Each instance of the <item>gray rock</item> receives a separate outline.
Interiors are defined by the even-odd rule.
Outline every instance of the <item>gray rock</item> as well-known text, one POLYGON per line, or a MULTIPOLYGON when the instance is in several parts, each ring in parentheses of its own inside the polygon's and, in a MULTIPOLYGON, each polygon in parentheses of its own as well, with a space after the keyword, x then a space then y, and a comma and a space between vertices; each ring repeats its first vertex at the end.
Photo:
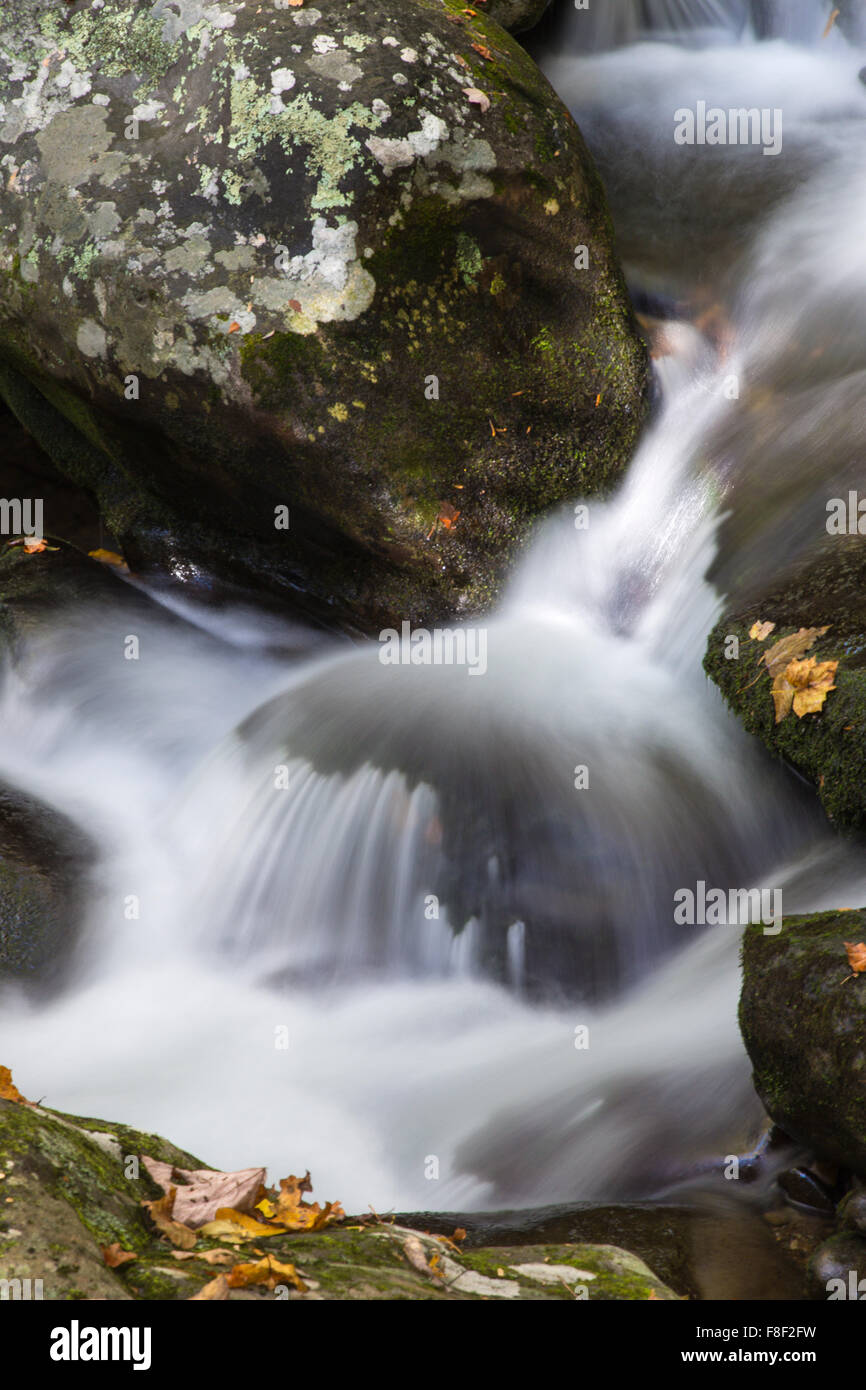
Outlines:
POLYGON ((616 259, 603 190, 574 121, 524 50, 495 23, 456 4, 406 0, 391 15, 378 0, 303 5, 107 0, 97 10, 84 0, 47 10, 40 0, 9 0, 0 19, 0 45, 9 58, 0 76, 0 392, 57 466, 92 494, 133 568, 165 572, 178 549, 191 563, 257 584, 372 631, 391 620, 470 610, 490 602, 503 566, 533 515, 578 491, 604 490, 629 458, 645 403, 646 365, 616 259), (588 247, 588 269, 575 268, 579 246, 588 247))

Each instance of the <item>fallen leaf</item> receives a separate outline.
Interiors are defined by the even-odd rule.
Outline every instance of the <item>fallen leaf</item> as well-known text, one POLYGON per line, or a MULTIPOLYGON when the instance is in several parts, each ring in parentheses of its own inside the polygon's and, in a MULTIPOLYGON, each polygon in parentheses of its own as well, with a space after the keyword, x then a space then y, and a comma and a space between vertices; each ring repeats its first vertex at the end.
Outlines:
POLYGON ((483 57, 487 61, 492 61, 493 55, 489 48, 482 44, 474 42, 470 46, 483 57))
POLYGON ((213 1219, 222 1207, 240 1211, 250 1211, 266 1176, 265 1168, 253 1168, 231 1172, 215 1170, 182 1170, 142 1154, 141 1161, 155 1181, 166 1192, 173 1186, 176 1190, 173 1218, 196 1230, 213 1219))
POLYGON ((424 1245, 417 1236, 408 1236, 403 1243, 403 1253, 409 1264, 418 1272, 428 1277, 435 1277, 434 1272, 429 1265, 424 1245))
POLYGON ((834 678, 839 661, 818 662, 812 657, 801 661, 791 661, 784 670, 776 675, 771 691, 776 713, 775 724, 780 723, 792 709, 799 719, 806 714, 819 712, 823 705, 829 692, 836 688, 834 678))
POLYGON ((101 1248, 104 1264, 110 1268, 117 1268, 128 1262, 136 1260, 139 1257, 133 1252, 123 1250, 118 1241, 108 1246, 101 1248))
POLYGON ((0 1066, 0 1099, 7 1100, 27 1105, 32 1104, 19 1092, 12 1079, 11 1071, 8 1067, 0 1066))
POLYGON ((242 1263, 234 1265, 226 1279, 230 1288, 239 1288, 265 1284, 272 1290, 280 1283, 289 1283, 302 1292, 307 1292, 307 1286, 296 1270, 294 1265, 283 1263, 272 1257, 267 1256, 256 1263, 242 1263))
POLYGON ((302 311, 302 306, 299 300, 294 299, 290 299, 288 302, 289 307, 295 312, 298 313, 302 311))
POLYGON ((235 332, 240 331, 241 325, 237 321, 233 321, 230 325, 228 329, 228 334, 231 334, 235 332))
POLYGON ((827 38, 835 24, 839 16, 840 12, 839 8, 834 8, 831 12, 821 36, 823 39, 827 38))
POLYGON ((286 1230, 284 1225, 270 1225, 256 1219, 251 1215, 229 1208, 219 1208, 214 1219, 200 1227, 200 1233, 210 1238, 238 1241, 250 1239, 264 1239, 277 1235, 284 1235, 286 1230))
POLYGON ((454 1230, 451 1239, 455 1242, 461 1242, 465 1240, 467 1235, 466 1228, 459 1227, 454 1230))
POLYGON ((200 1251, 192 1250, 175 1250, 171 1252, 173 1258, 180 1261, 191 1259, 198 1259, 213 1265, 232 1263, 236 1257, 235 1252, 229 1250, 213 1249, 200 1251))
POLYGON ((461 512, 453 507, 450 503, 442 502, 440 508, 437 519, 443 525, 446 530, 450 530, 456 524, 461 512))
POLYGON ((866 943, 855 943, 844 942, 850 968, 855 975, 861 973, 866 972, 866 943))
POLYGON ((186 1301, 223 1301, 229 1298, 229 1285, 225 1274, 220 1274, 204 1286, 197 1294, 186 1301))
POLYGON ((797 632, 777 641, 765 652, 761 658, 771 676, 776 677, 791 661, 801 658, 814 644, 817 639, 829 630, 829 625, 818 628, 801 628, 797 632))
POLYGON ((122 556, 115 552, 105 549, 99 548, 88 552, 89 557, 94 559, 103 564, 109 565, 118 569, 125 574, 129 574, 129 568, 122 556))
POLYGON ((776 625, 774 622, 768 622, 756 621, 749 630, 749 635, 750 639, 763 642, 770 633, 775 629, 776 625))
POLYGON ((342 1219, 345 1214, 339 1203, 333 1202, 327 1203, 321 1208, 318 1203, 309 1204, 302 1201, 303 1193, 312 1191, 309 1171, 303 1178, 299 1179, 293 1175, 280 1180, 280 1189, 272 1219, 289 1229, 321 1230, 332 1221, 342 1219))
POLYGON ((172 1245, 185 1249, 192 1249, 196 1242, 196 1233, 184 1225, 172 1219, 176 1190, 173 1186, 164 1197, 154 1201, 144 1201, 140 1204, 147 1209, 160 1234, 166 1236, 172 1245))
POLYGON ((468 99, 470 103, 479 105, 482 112, 486 112, 490 107, 491 102, 489 96, 481 90, 474 87, 469 87, 462 89, 464 94, 468 99))

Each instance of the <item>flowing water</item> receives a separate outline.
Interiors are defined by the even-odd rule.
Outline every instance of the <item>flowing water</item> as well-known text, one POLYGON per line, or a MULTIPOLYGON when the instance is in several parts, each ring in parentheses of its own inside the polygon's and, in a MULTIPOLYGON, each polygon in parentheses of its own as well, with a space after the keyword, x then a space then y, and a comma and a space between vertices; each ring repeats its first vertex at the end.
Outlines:
POLYGON ((225 1169, 266 1162, 272 1178, 311 1167, 318 1197, 339 1197, 349 1209, 459 1209, 661 1194, 698 1171, 721 1183, 721 1158, 753 1140, 761 1120, 736 1022, 738 929, 675 925, 672 894, 694 884, 782 889, 786 912, 866 902, 866 875, 854 851, 836 844, 806 790, 739 731, 700 669, 706 635, 722 606, 716 583, 773 572, 819 535, 826 499, 846 484, 861 426, 865 304, 862 56, 837 29, 822 41, 822 5, 606 4, 604 24, 578 11, 550 28, 540 60, 583 127, 609 186, 624 263, 639 296, 671 305, 674 321, 656 325, 659 406, 616 498, 591 505, 588 530, 568 510, 537 527, 497 611, 482 621, 487 667, 383 665, 378 644, 319 643, 283 656, 271 624, 240 612, 206 619, 194 605, 109 607, 71 616, 37 638, 1 690, 0 773, 73 815, 103 847, 80 951, 62 989, 38 1001, 7 989, 0 1018, 0 1054, 23 1090, 57 1107, 157 1130, 225 1169), (783 109, 783 153, 768 158, 757 148, 694 149, 673 143, 674 110, 701 101, 783 109), (125 634, 140 637, 140 660, 121 659, 125 634))

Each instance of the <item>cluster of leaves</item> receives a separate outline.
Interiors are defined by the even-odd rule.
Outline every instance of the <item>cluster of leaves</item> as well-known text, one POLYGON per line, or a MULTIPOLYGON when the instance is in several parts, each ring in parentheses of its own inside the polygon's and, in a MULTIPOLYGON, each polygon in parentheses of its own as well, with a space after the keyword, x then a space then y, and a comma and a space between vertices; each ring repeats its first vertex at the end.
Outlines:
MULTIPOLYGON (((140 1161, 163 1192, 163 1197, 142 1203, 160 1237, 170 1244, 176 1260, 199 1259, 210 1265, 231 1264, 231 1270, 212 1279, 191 1301, 227 1299, 231 1289, 262 1285, 273 1289, 279 1284, 289 1284, 302 1293, 308 1288, 293 1264, 285 1263, 255 1247, 258 1242, 291 1233, 319 1231, 346 1216, 339 1202, 328 1202, 323 1206, 303 1200, 312 1189, 309 1171, 301 1179, 293 1175, 280 1180, 278 1189, 265 1186, 266 1169, 258 1168, 229 1172, 214 1170, 185 1170, 143 1154, 140 1161), (217 1239, 235 1247, 252 1243, 257 1260, 238 1261, 238 1250, 199 1246, 199 1238, 217 1239)), ((0 1066, 0 1099, 38 1109, 18 1091, 8 1067, 0 1066)), ((103 1261, 114 1270, 139 1258, 116 1242, 102 1248, 103 1261)))
MULTIPOLYGON (((238 1245, 293 1233, 319 1231, 345 1215, 340 1203, 330 1202, 322 1206, 304 1201, 304 1194, 312 1191, 309 1171, 301 1179, 293 1175, 280 1180, 278 1189, 265 1187, 265 1169, 248 1169, 230 1173, 213 1170, 184 1170, 143 1155, 142 1162, 164 1193, 162 1198, 142 1203, 161 1236, 177 1248, 172 1252, 177 1260, 199 1256, 213 1264, 235 1261, 233 1251, 195 1249, 200 1236, 238 1245)), ((255 1249, 259 1261, 234 1263, 227 1275, 219 1275, 193 1297, 206 1300, 227 1298, 230 1289, 262 1284, 274 1289, 278 1283, 289 1283, 302 1293, 308 1288, 294 1266, 255 1249)))
MULTIPOLYGON (((779 723, 792 711, 799 718, 821 710, 829 692, 836 688, 835 681, 838 661, 818 662, 815 657, 804 658, 815 642, 829 630, 828 626, 813 628, 802 628, 787 637, 778 640, 762 654, 761 662, 773 680, 771 692, 775 710, 775 724, 779 723)), ((750 628, 749 637, 763 643, 775 627, 775 623, 758 621, 750 628)))

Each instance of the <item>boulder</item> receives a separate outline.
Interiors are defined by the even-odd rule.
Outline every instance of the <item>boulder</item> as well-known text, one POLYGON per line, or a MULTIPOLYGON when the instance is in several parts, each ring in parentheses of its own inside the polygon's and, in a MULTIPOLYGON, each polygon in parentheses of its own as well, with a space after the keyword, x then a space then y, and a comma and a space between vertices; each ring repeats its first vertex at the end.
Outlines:
POLYGON ((747 730, 758 737, 773 754, 785 760, 814 785, 828 818, 841 830, 859 830, 866 826, 866 540, 856 535, 837 538, 774 587, 764 586, 764 591, 733 608, 720 619, 710 635, 703 665, 747 730), (821 662, 836 661, 835 686, 819 711, 798 717, 792 710, 778 724, 771 692, 772 682, 759 658, 776 641, 801 629, 827 626, 829 630, 803 655, 821 662), (775 628, 763 643, 748 636, 756 621, 775 623, 775 628))
POLYGON ((866 1177, 866 976, 851 976, 844 943, 866 940, 866 909, 785 917, 779 935, 766 935, 759 924, 747 927, 743 939, 743 984, 739 1012, 741 1031, 754 1068, 754 1086, 770 1117, 803 1146, 824 1160, 866 1177))
POLYGON ((166 572, 180 550, 187 561, 367 630, 486 606, 531 517, 576 493, 602 492, 617 479, 629 457, 644 412, 647 368, 617 261, 603 189, 573 118, 523 49, 493 20, 453 0, 404 0, 393 19, 380 0, 214 4, 199 0, 80 0, 49 10, 38 0, 7 0, 0 23, 5 62, 0 81, 0 393, 60 470, 92 495, 134 569, 166 572))
MULTIPOLYGON (((41 1280, 44 1300, 134 1299, 141 1300, 187 1300, 232 1264, 211 1265, 203 1258, 211 1249, 225 1249, 225 1241, 199 1235, 191 1258, 177 1262, 150 1223, 141 1204, 163 1195, 140 1160, 142 1154, 181 1168, 199 1170, 206 1166, 161 1138, 117 1124, 74 1116, 10 1100, 0 1100, 0 1189, 11 1201, 0 1208, 0 1280, 41 1280), (136 1257, 113 1270, 105 1268, 100 1249, 116 1244, 136 1257)), ((367 1215, 318 1231, 268 1237, 267 1250, 277 1261, 294 1264, 305 1283, 306 1291, 289 1290, 288 1297, 317 1300, 574 1300, 675 1300, 678 1296, 640 1258, 614 1245, 563 1243, 459 1249, 453 1242, 411 1227, 384 1223, 367 1215)), ((275 1294, 262 1287, 233 1288, 227 1296, 234 1300, 273 1299, 275 1294)), ((255 1234, 235 1247, 236 1263, 254 1260, 255 1234)))

